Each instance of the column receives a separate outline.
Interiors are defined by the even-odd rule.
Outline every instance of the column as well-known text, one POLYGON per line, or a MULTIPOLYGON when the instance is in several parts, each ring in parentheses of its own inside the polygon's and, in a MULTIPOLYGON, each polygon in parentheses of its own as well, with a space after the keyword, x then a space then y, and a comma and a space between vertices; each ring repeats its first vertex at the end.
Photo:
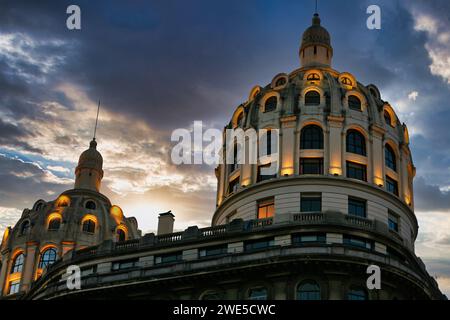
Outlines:
POLYGON ((341 137, 342 135, 342 129, 344 118, 339 116, 328 116, 329 134, 329 173, 332 175, 342 175, 343 170, 342 169, 342 152, 343 154, 341 137))

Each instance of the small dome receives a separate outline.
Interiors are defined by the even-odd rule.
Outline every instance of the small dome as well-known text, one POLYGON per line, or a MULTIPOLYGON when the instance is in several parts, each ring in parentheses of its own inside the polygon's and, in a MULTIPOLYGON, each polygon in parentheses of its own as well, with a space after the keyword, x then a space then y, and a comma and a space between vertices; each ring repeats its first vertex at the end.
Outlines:
POLYGON ((323 45, 327 47, 331 48, 330 34, 325 28, 320 25, 320 21, 319 14, 315 13, 312 20, 312 24, 303 34, 302 39, 301 50, 308 46, 313 45, 323 45))
POLYGON ((102 156, 96 149, 97 144, 95 140, 95 139, 90 142, 90 147, 81 154, 79 159, 77 168, 91 168, 100 171, 102 170, 103 160, 102 156))

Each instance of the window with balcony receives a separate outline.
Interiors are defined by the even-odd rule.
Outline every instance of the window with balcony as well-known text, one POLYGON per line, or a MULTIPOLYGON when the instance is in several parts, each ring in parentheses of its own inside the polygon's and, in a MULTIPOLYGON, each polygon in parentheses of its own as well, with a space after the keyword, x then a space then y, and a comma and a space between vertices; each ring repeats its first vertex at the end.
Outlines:
POLYGON ((236 178, 229 183, 229 192, 230 194, 233 193, 237 192, 239 187, 239 179, 240 181, 239 177, 237 178, 236 178))
POLYGON ((19 253, 14 259, 13 264, 12 262, 11 274, 15 273, 22 272, 24 264, 24 255, 23 253, 19 253))
POLYGON ((57 258, 57 253, 55 248, 47 248, 41 255, 41 257, 39 263, 39 268, 42 269, 46 268, 55 262, 57 258))
POLYGON ((367 202, 364 200, 356 198, 350 197, 348 199, 348 214, 354 216, 360 217, 362 218, 366 218, 367 216, 366 207, 367 209, 367 202))
POLYGON ((302 194, 301 197, 301 212, 321 212, 322 208, 322 203, 321 194, 302 194))
POLYGON ((364 181, 367 181, 367 172, 366 165, 355 163, 356 162, 347 161, 346 163, 346 167, 347 177, 364 181))

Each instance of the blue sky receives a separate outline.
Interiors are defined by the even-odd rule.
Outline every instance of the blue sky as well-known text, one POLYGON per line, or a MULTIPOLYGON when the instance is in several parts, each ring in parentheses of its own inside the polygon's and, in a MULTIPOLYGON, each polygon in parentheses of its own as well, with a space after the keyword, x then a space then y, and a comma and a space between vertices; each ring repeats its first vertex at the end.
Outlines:
MULTIPOLYGON (((310 24, 315 1, 95 1, 16 1, 0 2, 0 180, 0 231, 17 220, 23 208, 30 207, 38 199, 52 200, 61 192, 72 187, 74 169, 80 153, 88 147, 95 121, 96 101, 103 101, 98 134, 99 149, 104 158, 105 174, 102 190, 130 216, 136 216, 143 231, 155 230, 157 213, 171 209, 177 216, 176 228, 182 229, 190 225, 208 225, 214 208, 216 183, 212 167, 203 166, 175 166, 170 163, 170 133, 177 128, 190 127, 195 119, 220 129, 227 123, 236 107, 245 100, 252 86, 268 84, 277 73, 291 71, 299 67, 298 50, 302 33, 310 24), (82 31, 68 31, 65 25, 68 4, 79 4, 82 15, 82 31)), ((450 131, 447 126, 450 119, 450 3, 444 0, 422 1, 330 1, 320 0, 319 7, 322 23, 330 32, 334 49, 333 68, 350 72, 363 84, 374 83, 380 89, 383 99, 390 102, 399 116, 409 127, 414 162, 417 169, 415 184, 416 213, 420 224, 416 253, 424 259, 431 274, 437 276, 442 289, 450 295, 450 131), (380 5, 382 12, 382 30, 368 30, 366 8, 372 4, 380 5)))

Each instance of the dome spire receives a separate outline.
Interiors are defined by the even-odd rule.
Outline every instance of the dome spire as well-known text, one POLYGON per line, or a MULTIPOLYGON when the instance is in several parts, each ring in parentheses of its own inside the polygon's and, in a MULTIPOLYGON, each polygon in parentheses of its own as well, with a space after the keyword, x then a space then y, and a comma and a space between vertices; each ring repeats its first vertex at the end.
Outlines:
POLYGON ((299 52, 302 67, 313 67, 321 66, 330 67, 333 53, 333 49, 331 46, 330 36, 328 32, 321 24, 321 20, 317 11, 317 0, 316 2, 316 12, 313 14, 311 26, 303 33, 301 45, 299 52))
POLYGON ((99 114, 100 104, 100 100, 99 98, 98 105, 96 118, 94 130, 93 139, 92 141, 95 142, 96 138, 96 133, 98 122, 99 114))

